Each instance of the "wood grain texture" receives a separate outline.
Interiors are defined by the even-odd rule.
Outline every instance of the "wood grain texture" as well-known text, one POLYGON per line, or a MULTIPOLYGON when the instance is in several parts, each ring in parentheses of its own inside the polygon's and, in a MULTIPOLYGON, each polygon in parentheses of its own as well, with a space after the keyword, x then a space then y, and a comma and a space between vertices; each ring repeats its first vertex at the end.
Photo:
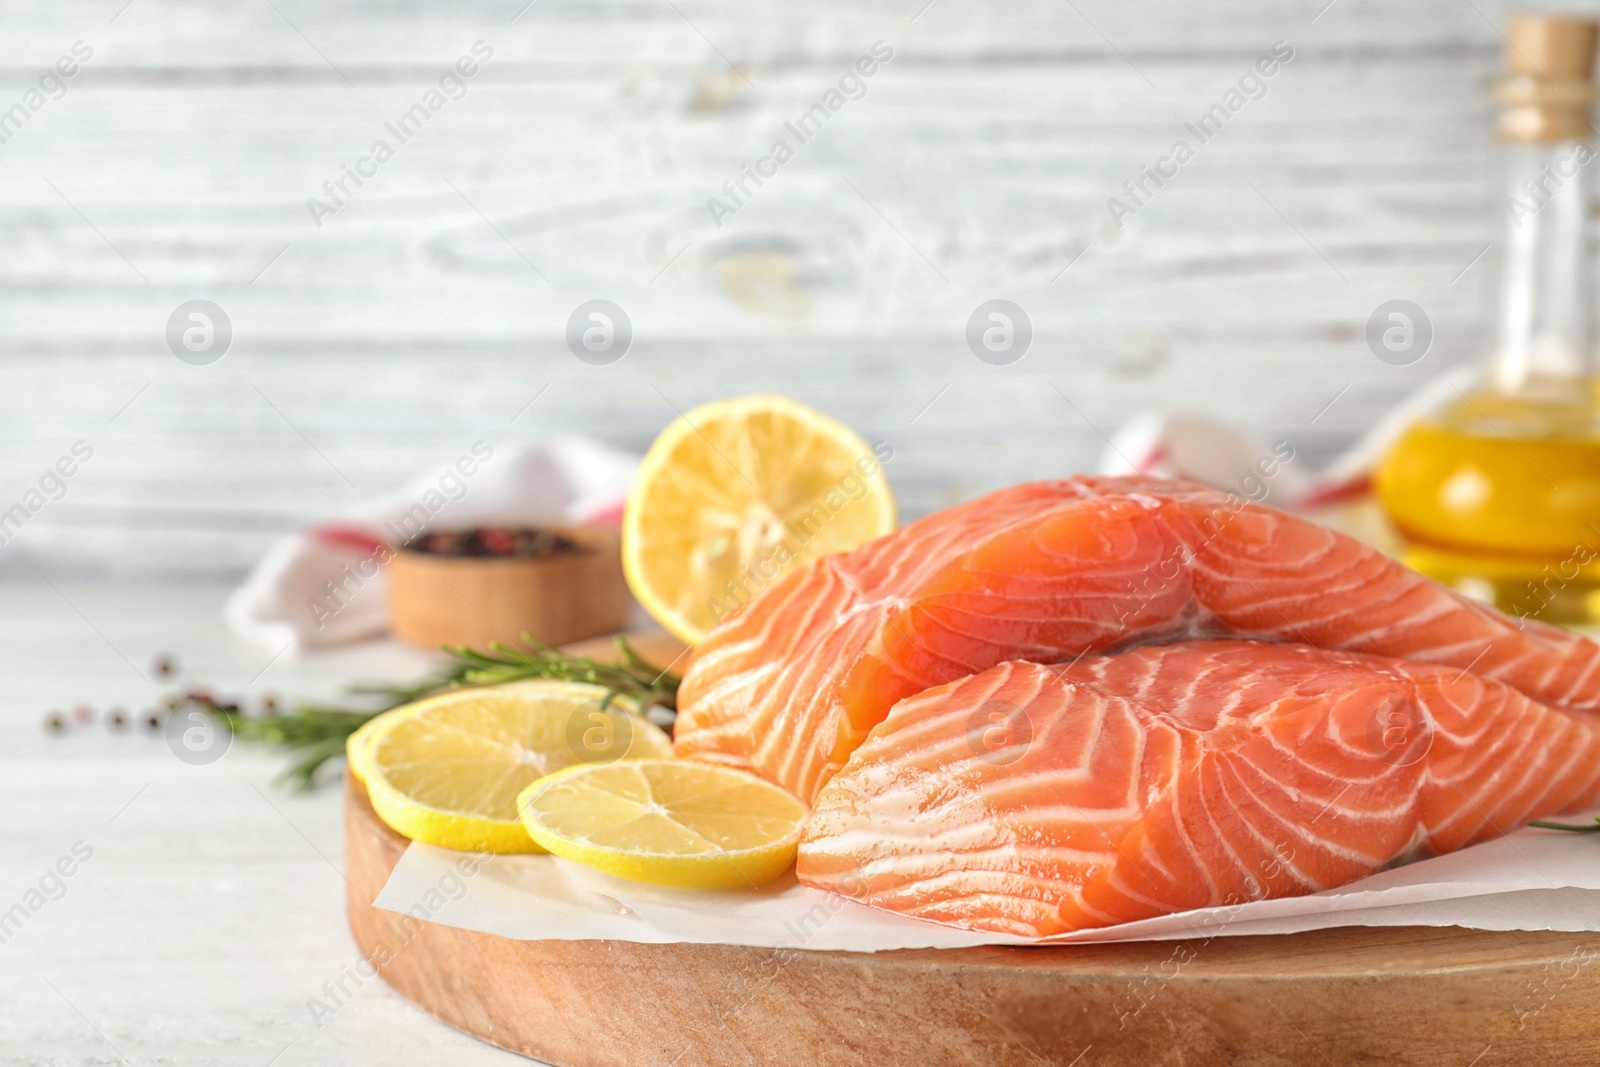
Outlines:
POLYGON ((386 564, 392 635, 424 650, 463 646, 486 651, 495 643, 525 647, 559 645, 615 633, 626 624, 633 603, 622 570, 619 533, 603 526, 564 529, 585 550, 539 558, 448 557, 417 551, 397 551, 386 564))
POLYGON ((1600 991, 1600 976, 1570 961, 1600 950, 1596 935, 1544 932, 1489 932, 1442 928, 1333 929, 1278 937, 1219 937, 1208 941, 856 953, 771 950, 737 946, 579 941, 520 941, 424 922, 401 927, 397 915, 370 906, 408 844, 375 816, 359 784, 349 781, 346 790, 345 849, 350 927, 359 949, 393 988, 442 1021, 504 1048, 563 1067, 636 1067, 675 1064, 919 1067, 930 1064, 994 1067, 1087 1062, 1108 1067, 1351 1064, 1457 1067, 1531 1063, 1591 1065, 1600 1054, 1600 1039, 1587 1006, 1600 991), (1531 1012, 1557 986, 1563 1003, 1531 1012))
POLYGON ((129 7, 9 0, 0 105, 8 106, 78 39, 96 54, 0 151, 0 511, 14 503, 76 439, 92 443, 95 459, 0 552, 0 570, 238 574, 279 534, 384 491, 479 440, 584 431, 640 449, 680 408, 756 389, 791 392, 896 447, 889 474, 910 517, 1003 484, 1091 466, 1113 428, 1138 411, 1165 406, 1202 410, 1293 439, 1306 463, 1338 446, 1431 372, 1478 353, 1491 313, 1501 209, 1484 83, 1499 62, 1496 6, 1316 0, 992 2, 658 3, 498 2, 136 3, 129 7), (1119 230, 1105 205, 1278 39, 1297 54, 1176 179, 1119 230), (737 215, 715 226, 705 203, 877 39, 896 55, 737 215), (332 217, 315 226, 305 205, 478 39, 495 50, 478 75, 332 217), (1436 323, 1434 352, 1409 369, 1380 364, 1361 341, 1372 308, 1395 296, 1420 302, 1436 323), (594 296, 619 302, 635 323, 634 348, 610 368, 579 363, 562 341, 567 315, 594 296), (1034 320, 1034 347, 1009 368, 980 364, 962 341, 967 315, 994 296, 1017 301, 1034 320), (225 308, 236 337, 219 363, 193 368, 167 352, 164 324, 178 303, 199 296, 225 308))

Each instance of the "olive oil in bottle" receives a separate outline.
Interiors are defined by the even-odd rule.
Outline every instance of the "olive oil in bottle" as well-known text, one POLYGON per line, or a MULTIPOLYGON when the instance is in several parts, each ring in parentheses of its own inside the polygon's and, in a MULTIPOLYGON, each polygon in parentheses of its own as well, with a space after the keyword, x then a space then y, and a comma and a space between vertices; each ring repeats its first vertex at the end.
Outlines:
POLYGON ((1573 625, 1600 625, 1600 384, 1593 367, 1588 229, 1591 164, 1598 158, 1590 118, 1594 97, 1593 65, 1600 22, 1523 14, 1509 24, 1508 73, 1496 93, 1504 109, 1499 129, 1511 175, 1498 347, 1487 376, 1406 430, 1376 471, 1376 493, 1406 543, 1405 561, 1415 569, 1516 615, 1573 625))

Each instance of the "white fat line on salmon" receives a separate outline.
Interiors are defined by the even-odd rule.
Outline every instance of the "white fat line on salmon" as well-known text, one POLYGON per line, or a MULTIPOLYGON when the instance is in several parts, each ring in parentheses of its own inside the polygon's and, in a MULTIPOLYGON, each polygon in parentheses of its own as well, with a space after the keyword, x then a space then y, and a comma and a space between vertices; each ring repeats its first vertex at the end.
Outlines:
POLYGON ((1201 523, 1195 524, 1196 543, 1184 541, 1149 569, 1138 583, 1130 579, 1125 585, 1132 598, 1118 606, 1117 624, 1124 624, 1129 617, 1145 607, 1183 573, 1185 567, 1192 565, 1195 559, 1194 547, 1208 544, 1218 536, 1248 504, 1265 504, 1271 495, 1272 481, 1295 457, 1295 449, 1286 441, 1280 440, 1273 445, 1269 454, 1260 457, 1237 481, 1238 492, 1228 490, 1222 505, 1212 509, 1201 523))
POLYGON ((783 573, 783 569, 827 526, 850 504, 864 500, 868 494, 866 479, 875 478, 894 456, 894 449, 885 439, 871 444, 872 454, 858 456, 850 470, 799 514, 785 519, 782 525, 784 535, 756 556, 737 578, 727 580, 722 591, 728 602, 712 595, 706 606, 714 622, 720 622, 725 615, 752 599, 783 573))

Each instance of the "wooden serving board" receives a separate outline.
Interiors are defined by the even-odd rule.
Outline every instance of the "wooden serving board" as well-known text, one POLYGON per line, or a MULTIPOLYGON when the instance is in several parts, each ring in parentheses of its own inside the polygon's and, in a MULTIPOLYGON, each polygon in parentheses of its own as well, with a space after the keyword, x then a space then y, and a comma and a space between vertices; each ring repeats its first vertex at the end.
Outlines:
MULTIPOLYGON (((362 787, 351 780, 346 790, 345 839, 349 922, 358 947, 393 989, 445 1023, 508 1050, 566 1067, 745 1065, 1038 1067, 1043 1064, 1121 1067, 1342 1064, 1471 1067, 1600 1063, 1600 933, 1471 931, 1455 928, 1341 928, 1281 936, 1028 948, 996 947, 868 953, 788 951, 736 946, 589 941, 521 941, 424 922, 401 928, 396 915, 371 906, 408 844, 374 815, 362 787)), ((670 646, 655 640, 646 650, 671 659, 670 646)))

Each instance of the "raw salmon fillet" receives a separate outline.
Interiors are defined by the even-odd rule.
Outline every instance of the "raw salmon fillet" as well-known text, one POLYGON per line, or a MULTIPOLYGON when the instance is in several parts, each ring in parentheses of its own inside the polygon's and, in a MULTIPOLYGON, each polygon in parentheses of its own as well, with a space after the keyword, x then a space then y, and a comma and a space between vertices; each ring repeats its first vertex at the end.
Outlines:
POLYGON ((1600 803, 1600 733, 1574 715, 1552 710, 1500 682, 1457 669, 1297 645, 1213 639, 1144 647, 1057 668, 1011 661, 899 702, 822 791, 799 847, 799 881, 886 909, 975 929, 1041 937, 1201 907, 1315 892, 1376 872, 1397 859, 1448 851, 1509 831, 1531 818, 1600 803))
POLYGON ((1600 645, 1534 621, 1519 623, 1445 589, 1359 541, 1272 509, 1190 484, 1133 479, 1075 478, 1014 486, 922 519, 850 553, 823 558, 760 591, 697 647, 678 696, 677 754, 751 769, 810 801, 898 700, 1013 659, 1059 663, 1109 648, 1196 636, 1238 636, 1368 652, 1468 669, 1546 703, 1578 709, 1600 709, 1600 645))

